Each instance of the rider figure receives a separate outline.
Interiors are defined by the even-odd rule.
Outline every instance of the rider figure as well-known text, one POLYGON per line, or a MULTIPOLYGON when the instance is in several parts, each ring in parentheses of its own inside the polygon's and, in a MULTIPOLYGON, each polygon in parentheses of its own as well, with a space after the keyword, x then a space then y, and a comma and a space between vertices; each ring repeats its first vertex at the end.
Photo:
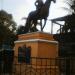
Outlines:
POLYGON ((38 10, 38 13, 41 9, 41 8, 43 5, 44 4, 42 0, 36 0, 35 4, 37 12, 38 10))

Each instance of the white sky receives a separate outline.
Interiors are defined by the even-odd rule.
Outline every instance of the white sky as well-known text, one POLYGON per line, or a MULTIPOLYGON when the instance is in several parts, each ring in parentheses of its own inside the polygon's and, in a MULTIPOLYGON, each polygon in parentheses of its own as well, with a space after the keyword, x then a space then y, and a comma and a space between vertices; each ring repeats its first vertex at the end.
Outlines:
MULTIPOLYGON (((26 20, 22 20, 23 17, 27 17, 29 13, 30 12, 36 9, 35 8, 34 2, 37 0, 0 0, 0 9, 3 9, 9 13, 13 15, 14 19, 17 23, 18 25, 22 25, 20 24, 24 25, 25 21, 26 20)), ((61 8, 62 7, 66 7, 70 9, 70 7, 63 1, 67 1, 65 0, 56 0, 56 4, 52 3, 51 5, 50 12, 48 19, 49 19, 62 16, 67 15, 69 12, 70 14, 70 12, 61 8)), ((50 26, 50 21, 47 21, 47 22, 46 26, 44 30, 47 32, 50 32, 50 28, 51 24, 50 26)), ((55 30, 59 27, 55 26, 54 29, 55 30)), ((44 1, 46 0, 42 0, 44 1)))

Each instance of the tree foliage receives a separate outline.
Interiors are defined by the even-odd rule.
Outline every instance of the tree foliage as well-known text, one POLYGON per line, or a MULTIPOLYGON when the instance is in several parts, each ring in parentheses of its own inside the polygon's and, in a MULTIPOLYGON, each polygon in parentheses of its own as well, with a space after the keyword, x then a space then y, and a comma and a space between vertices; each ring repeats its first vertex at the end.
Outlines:
POLYGON ((75 13, 75 0, 66 0, 64 1, 69 7, 70 8, 66 7, 62 7, 63 9, 69 11, 73 13, 75 13))
POLYGON ((18 35, 20 34, 24 34, 25 32, 25 27, 22 25, 20 25, 17 29, 17 31, 16 31, 18 35))
POLYGON ((16 24, 14 20, 13 19, 12 15, 3 10, 0 10, 0 47, 1 45, 7 43, 5 44, 13 45, 13 43, 16 38, 15 36, 16 36, 15 32, 16 28, 16 24))

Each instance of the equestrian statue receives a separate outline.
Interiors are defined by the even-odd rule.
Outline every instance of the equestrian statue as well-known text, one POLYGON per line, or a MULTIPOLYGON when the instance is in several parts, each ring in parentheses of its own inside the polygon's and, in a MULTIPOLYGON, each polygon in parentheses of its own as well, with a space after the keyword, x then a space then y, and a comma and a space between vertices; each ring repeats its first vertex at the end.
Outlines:
POLYGON ((52 2, 56 3, 56 0, 51 0, 46 0, 44 4, 42 0, 36 0, 35 4, 36 8, 36 10, 29 13, 28 17, 26 21, 25 28, 25 33, 30 32, 34 32, 39 30, 36 28, 36 27, 38 23, 38 20, 40 20, 41 31, 43 31, 44 28, 46 24, 47 18, 49 15, 49 10, 51 3, 51 1, 54 1, 52 2), (44 25, 42 25, 42 20, 44 20, 44 25))

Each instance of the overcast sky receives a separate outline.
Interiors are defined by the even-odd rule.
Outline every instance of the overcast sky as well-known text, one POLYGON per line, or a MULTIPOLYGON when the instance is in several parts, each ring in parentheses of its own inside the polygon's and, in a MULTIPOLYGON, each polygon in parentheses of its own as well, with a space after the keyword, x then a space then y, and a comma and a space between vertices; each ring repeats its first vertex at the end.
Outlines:
MULTIPOLYGON (((18 25, 21 25, 21 24, 24 25, 24 23, 26 21, 22 20, 23 17, 27 17, 29 13, 30 12, 34 10, 35 10, 35 6, 34 3, 36 0, 0 0, 0 9, 3 9, 9 13, 13 15, 14 19, 17 22, 18 25)), ((69 8, 69 6, 64 2, 65 0, 57 0, 57 3, 55 4, 52 1, 51 8, 50 8, 50 13, 49 13, 49 16, 48 19, 59 17, 61 16, 67 15, 70 12, 61 8, 61 7, 66 7, 69 8)), ((45 27, 46 31, 48 30, 48 32, 50 32, 50 30, 48 30, 49 26, 51 26, 49 25, 50 22, 47 22, 47 24, 46 27, 45 27), (46 29, 47 28, 47 29, 46 29)), ((45 0, 43 0, 45 2, 45 0)))

